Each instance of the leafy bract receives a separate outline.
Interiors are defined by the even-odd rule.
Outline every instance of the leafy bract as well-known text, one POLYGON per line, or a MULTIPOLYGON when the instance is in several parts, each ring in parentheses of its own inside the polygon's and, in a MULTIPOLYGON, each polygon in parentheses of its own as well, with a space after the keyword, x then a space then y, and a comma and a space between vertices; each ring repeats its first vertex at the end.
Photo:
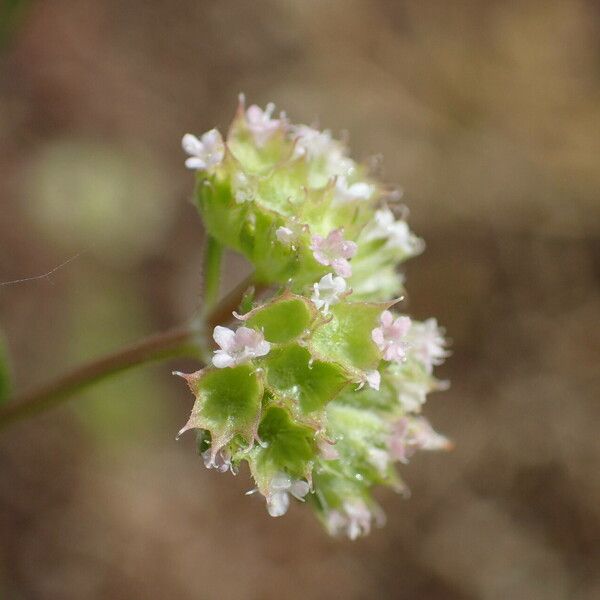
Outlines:
POLYGON ((231 368, 202 371, 187 377, 190 387, 197 397, 189 420, 179 433, 196 428, 206 429, 210 432, 212 441, 211 452, 213 456, 237 435, 242 436, 248 444, 252 445, 255 437, 261 411, 261 402, 263 391, 263 383, 250 364, 246 364, 231 368))
POLYGON ((261 442, 260 446, 255 446, 251 452, 250 467, 253 475, 261 491, 267 489, 268 483, 276 472, 283 471, 296 478, 309 477, 312 467, 312 462, 315 456, 314 431, 306 426, 296 423, 284 409, 277 407, 270 407, 259 425, 258 434, 261 442))
POLYGON ((331 307, 331 319, 316 329, 310 341, 310 345, 316 355, 327 357, 350 369, 362 370, 375 368, 379 362, 381 357, 380 351, 372 340, 371 333, 376 326, 381 312, 388 306, 374 303, 344 302, 331 307))
POLYGON ((268 385, 272 387, 276 393, 291 400, 293 406, 297 406, 300 413, 306 415, 323 409, 340 391, 347 384, 347 377, 337 364, 313 359, 307 349, 297 345, 290 345, 276 350, 269 356, 267 376, 268 385))
POLYGON ((267 341, 275 343, 283 343, 291 341, 305 334, 313 318, 314 309, 309 304, 305 298, 291 294, 286 294, 263 306, 253 311, 244 317, 246 325, 262 331, 267 341))

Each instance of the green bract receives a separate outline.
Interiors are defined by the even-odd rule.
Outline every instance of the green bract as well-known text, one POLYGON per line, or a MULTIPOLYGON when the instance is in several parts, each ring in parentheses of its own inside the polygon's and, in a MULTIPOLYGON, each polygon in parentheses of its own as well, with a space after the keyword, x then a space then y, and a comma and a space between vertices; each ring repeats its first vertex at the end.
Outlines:
POLYGON ((394 205, 398 198, 349 157, 345 146, 327 132, 289 123, 285 115, 273 116, 274 106, 245 108, 242 100, 226 140, 214 129, 200 137, 184 135, 183 146, 189 156, 185 165, 197 172, 196 201, 208 233, 218 244, 243 254, 254 267, 256 282, 277 291, 264 304, 249 306, 247 298, 236 328, 216 327, 213 336, 217 346, 212 365, 185 378, 197 399, 185 428, 199 430, 199 448, 208 467, 237 472, 240 462, 247 461, 259 492, 265 497, 270 515, 284 515, 292 498, 309 501, 330 533, 346 533, 351 539, 369 532, 372 522, 381 523, 383 514, 371 496, 373 487, 379 484, 404 489, 393 463, 405 463, 416 450, 448 448, 448 440, 434 431, 419 413, 428 393, 440 387, 431 370, 446 357, 445 341, 434 319, 419 323, 390 312, 403 290, 398 264, 423 250, 423 242, 412 233, 394 205))

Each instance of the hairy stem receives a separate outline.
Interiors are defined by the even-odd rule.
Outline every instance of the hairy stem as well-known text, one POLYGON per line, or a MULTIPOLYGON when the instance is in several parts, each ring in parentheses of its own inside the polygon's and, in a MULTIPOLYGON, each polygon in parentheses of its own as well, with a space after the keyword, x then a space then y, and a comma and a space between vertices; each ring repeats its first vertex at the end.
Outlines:
MULTIPOLYGON (((201 328, 191 325, 187 325, 150 336, 122 349, 84 364, 46 384, 16 396, 0 409, 0 430, 12 423, 40 413, 65 401, 84 388, 110 376, 148 362, 179 357, 188 357, 199 358, 199 348, 204 343, 201 328)), ((238 307, 245 291, 252 283, 251 276, 229 293, 206 318, 206 328, 210 331, 215 325, 230 320, 232 311, 238 307)))

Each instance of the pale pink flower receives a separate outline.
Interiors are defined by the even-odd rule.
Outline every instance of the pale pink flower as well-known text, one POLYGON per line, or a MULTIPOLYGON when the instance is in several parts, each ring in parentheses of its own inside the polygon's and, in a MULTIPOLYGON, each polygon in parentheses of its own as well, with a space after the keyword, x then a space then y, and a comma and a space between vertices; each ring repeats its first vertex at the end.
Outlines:
POLYGON ((185 162, 186 168, 194 170, 206 170, 218 165, 222 162, 225 152, 225 146, 220 133, 215 128, 202 135, 200 139, 191 134, 185 134, 182 139, 182 146, 185 152, 191 156, 185 162))
POLYGON ((324 313, 328 313, 330 306, 339 302, 342 294, 344 294, 347 288, 346 281, 341 277, 333 277, 333 273, 329 273, 322 277, 319 282, 314 284, 313 289, 312 301, 319 310, 323 310, 324 313))
POLYGON ((269 139, 280 129, 283 123, 283 119, 273 119, 272 116, 275 106, 273 103, 269 103, 266 107, 264 111, 257 105, 250 106, 246 111, 246 120, 248 128, 252 134, 255 142, 259 147, 264 146, 269 139))
POLYGON ((448 355, 446 348, 445 350, 446 341, 443 335, 443 331, 438 326, 436 319, 431 318, 423 322, 413 322, 407 337, 410 348, 408 354, 422 364, 429 373, 433 370, 433 366, 441 364, 448 355))
POLYGON ((339 228, 330 232, 326 238, 316 235, 312 236, 312 242, 310 247, 316 260, 321 264, 332 267, 336 273, 342 277, 350 277, 352 273, 351 267, 348 260, 354 256, 357 250, 357 244, 343 238, 343 229, 339 228))
POLYGON ((227 327, 216 326, 213 335, 215 341, 221 348, 215 351, 212 361, 214 366, 218 368, 234 367, 254 358, 264 356, 270 351, 270 346, 269 342, 265 341, 262 332, 245 327, 239 327, 235 332, 227 327))
POLYGON ((407 464, 409 458, 418 450, 427 450, 432 451, 436 450, 449 449, 451 445, 450 441, 444 436, 436 432, 425 418, 420 416, 416 417, 403 417, 394 423, 392 427, 392 431, 388 441, 391 458, 407 464))
POLYGON ((390 311, 386 310, 380 315, 380 326, 372 330, 372 338, 382 353, 384 359, 390 361, 396 361, 400 362, 404 361, 406 357, 407 345, 404 339, 411 326, 411 321, 409 317, 403 316, 397 317, 394 321, 394 317, 390 311))
POLYGON ((288 510, 290 501, 289 494, 302 501, 311 488, 306 481, 294 479, 286 473, 280 471, 274 475, 270 482, 266 499, 268 513, 273 517, 283 516, 288 510))

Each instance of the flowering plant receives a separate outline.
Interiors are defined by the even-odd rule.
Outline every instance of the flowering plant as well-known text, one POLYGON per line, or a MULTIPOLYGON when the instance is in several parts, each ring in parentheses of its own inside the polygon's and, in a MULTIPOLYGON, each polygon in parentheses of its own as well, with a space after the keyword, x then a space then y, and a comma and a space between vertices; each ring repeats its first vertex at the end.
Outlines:
POLYGON ((218 324, 214 329, 215 352, 210 366, 184 377, 196 398, 190 418, 180 432, 197 429, 199 450, 207 467, 235 473, 245 460, 272 517, 285 514, 292 498, 310 503, 330 534, 346 533, 351 539, 369 533, 372 523, 381 523, 384 515, 371 494, 375 485, 387 485, 399 491, 406 489, 393 464, 406 463, 416 450, 448 449, 449 441, 434 430, 420 412, 428 393, 444 386, 431 372, 447 355, 443 333, 434 318, 420 323, 396 312, 404 287, 398 265, 423 251, 424 245, 410 230, 397 204, 398 195, 372 177, 366 168, 350 158, 344 145, 328 132, 290 123, 285 114, 274 115, 274 105, 245 107, 243 97, 226 139, 214 128, 199 138, 187 133, 182 141, 187 167, 196 172, 195 200, 208 234, 207 295, 215 298, 221 248, 228 248, 243 254, 254 267, 254 284, 275 292, 265 301, 247 296, 235 318, 241 323, 233 329, 218 324))

